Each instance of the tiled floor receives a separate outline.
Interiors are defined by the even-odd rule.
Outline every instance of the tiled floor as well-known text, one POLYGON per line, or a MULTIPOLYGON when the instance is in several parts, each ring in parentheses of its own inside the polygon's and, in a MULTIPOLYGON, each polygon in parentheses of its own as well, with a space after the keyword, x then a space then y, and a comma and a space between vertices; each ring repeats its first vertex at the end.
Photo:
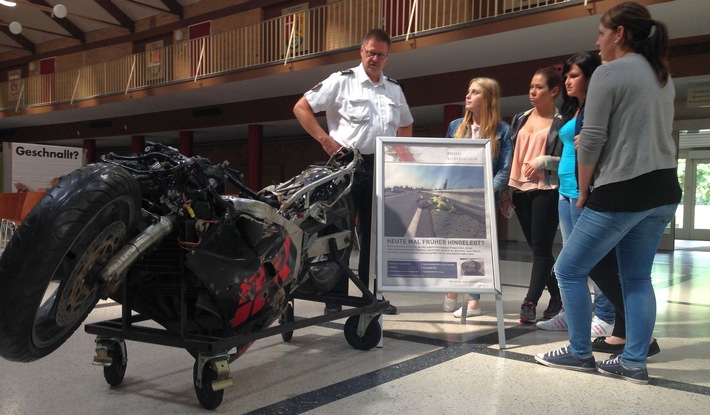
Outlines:
MULTIPOLYGON (((568 414, 684 414, 707 413, 710 403, 710 266, 710 243, 693 246, 680 242, 674 253, 656 255, 653 278, 659 307, 655 334, 663 351, 649 360, 650 385, 641 386, 603 376, 548 368, 534 362, 533 355, 566 344, 567 332, 546 332, 518 324, 519 306, 524 296, 530 265, 526 246, 521 244, 507 244, 500 250, 507 348, 499 350, 493 295, 482 296, 483 316, 468 319, 464 324, 441 310, 442 294, 387 293, 387 298, 400 309, 398 315, 384 317, 384 347, 364 352, 352 349, 344 339, 341 320, 296 330, 290 344, 275 336, 257 341, 245 354, 230 365, 234 387, 228 388, 216 413, 315 414, 507 414, 511 413, 568 414)), ((112 389, 103 379, 102 369, 91 364, 94 353, 94 337, 80 330, 53 355, 27 365, 0 360, 0 414, 197 414, 206 412, 198 403, 192 384, 193 358, 185 350, 128 341, 128 370, 123 384, 112 389)), ((106 302, 93 310, 88 323, 120 316, 120 306, 106 302)), ((297 300, 296 318, 320 315, 323 304, 297 300)))

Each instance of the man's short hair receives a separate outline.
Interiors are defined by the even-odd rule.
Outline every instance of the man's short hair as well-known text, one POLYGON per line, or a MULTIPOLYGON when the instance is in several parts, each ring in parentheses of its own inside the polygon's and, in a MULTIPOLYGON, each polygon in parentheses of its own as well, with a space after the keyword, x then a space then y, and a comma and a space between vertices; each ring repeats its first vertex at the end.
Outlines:
POLYGON ((387 43, 388 47, 391 47, 391 40, 389 34, 385 30, 376 28, 377 29, 372 29, 367 32, 363 40, 363 45, 369 41, 374 40, 379 42, 383 42, 387 43))

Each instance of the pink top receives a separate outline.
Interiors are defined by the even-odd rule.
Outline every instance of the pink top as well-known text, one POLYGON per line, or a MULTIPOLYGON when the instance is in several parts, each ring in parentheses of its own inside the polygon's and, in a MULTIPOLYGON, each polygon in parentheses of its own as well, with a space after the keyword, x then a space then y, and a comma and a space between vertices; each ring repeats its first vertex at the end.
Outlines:
POLYGON ((514 153, 512 159, 509 186, 522 191, 539 190, 548 190, 552 188, 545 183, 543 170, 536 170, 536 173, 527 178, 523 172, 523 165, 525 161, 531 161, 538 156, 545 155, 547 139, 550 127, 549 126, 531 134, 524 129, 520 129, 517 136, 514 153))

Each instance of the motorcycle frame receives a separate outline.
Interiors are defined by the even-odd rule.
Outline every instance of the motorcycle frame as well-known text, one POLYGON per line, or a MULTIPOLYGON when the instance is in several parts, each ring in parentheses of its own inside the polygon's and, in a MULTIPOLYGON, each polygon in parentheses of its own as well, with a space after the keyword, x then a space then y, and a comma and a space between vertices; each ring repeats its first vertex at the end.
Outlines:
MULTIPOLYGON (((322 224, 326 224, 325 208, 330 208, 345 195, 350 192, 355 179, 355 169, 362 159, 358 151, 353 151, 353 159, 346 166, 312 182, 307 184, 283 201, 279 210, 259 200, 230 196, 221 196, 222 200, 227 201, 232 210, 225 213, 225 219, 234 214, 247 214, 268 224, 276 224, 282 226, 296 244, 296 264, 295 275, 300 275, 303 251, 307 251, 311 259, 328 252, 327 241, 334 236, 329 234, 328 238, 309 238, 304 241, 304 232, 298 225, 310 217, 322 224), (310 202, 313 191, 322 185, 332 181, 339 181, 348 180, 347 186, 330 204, 323 201, 310 202), (298 223, 286 218, 287 209, 304 196, 304 209, 308 214, 301 217, 298 223)), ((157 244, 174 229, 178 221, 177 214, 156 217, 150 225, 130 241, 108 261, 99 276, 108 288, 101 298, 107 298, 111 293, 110 287, 116 287, 126 275, 129 269, 153 246, 157 244)), ((293 184, 294 179, 279 186, 270 186, 265 189, 280 198, 293 184)), ((350 232, 339 232, 335 238, 339 249, 348 245, 350 232)), ((144 211, 144 216, 150 216, 149 212, 144 211)))

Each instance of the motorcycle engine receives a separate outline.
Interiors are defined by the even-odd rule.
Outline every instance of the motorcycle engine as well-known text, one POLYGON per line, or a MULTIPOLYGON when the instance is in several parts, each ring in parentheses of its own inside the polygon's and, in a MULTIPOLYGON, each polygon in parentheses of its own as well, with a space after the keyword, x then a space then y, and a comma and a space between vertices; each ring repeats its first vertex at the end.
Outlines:
MULTIPOLYGON (((311 167, 300 174, 295 181, 299 188, 316 181, 331 174, 331 170, 325 167, 311 167)), ((338 186, 332 181, 328 181, 328 182, 315 188, 311 194, 311 203, 322 201, 326 201, 338 195, 338 186)))

